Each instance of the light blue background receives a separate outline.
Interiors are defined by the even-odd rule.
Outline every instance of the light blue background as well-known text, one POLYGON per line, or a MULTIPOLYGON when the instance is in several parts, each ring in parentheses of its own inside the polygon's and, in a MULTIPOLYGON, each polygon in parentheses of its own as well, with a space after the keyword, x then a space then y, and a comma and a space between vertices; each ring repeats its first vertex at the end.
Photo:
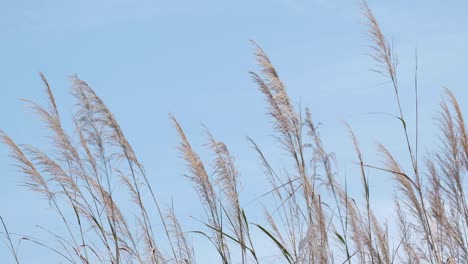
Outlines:
MULTIPOLYGON (((184 167, 176 149, 178 138, 167 114, 171 112, 178 118, 195 147, 203 153, 206 140, 202 123, 219 139, 225 141, 235 156, 241 175, 243 204, 269 189, 255 154, 246 141, 245 136, 254 137, 278 165, 284 156, 274 144, 270 120, 265 117, 266 104, 247 72, 257 69, 249 40, 255 40, 264 48, 277 68, 294 102, 310 107, 315 120, 322 123, 321 132, 327 148, 336 153, 342 178, 347 175, 349 188, 358 190, 360 179, 356 169, 354 152, 343 121, 349 121, 358 133, 368 163, 378 164, 375 148, 375 139, 385 142, 406 165, 408 159, 400 126, 397 120, 383 115, 373 115, 368 112, 397 113, 392 87, 379 75, 369 70, 375 66, 369 55, 369 41, 357 1, 319 0, 201 1, 128 1, 124 0, 102 1, 11 1, 1 0, 0 5, 0 128, 19 142, 45 147, 46 132, 37 119, 17 98, 26 98, 44 102, 45 97, 37 71, 43 71, 51 83, 64 118, 69 117, 74 109, 67 76, 76 73, 93 87, 114 113, 151 177, 161 202, 167 205, 173 197, 177 213, 188 230, 198 229, 199 224, 188 216, 201 217, 200 208, 190 183, 183 177, 184 167)), ((421 154, 435 147, 438 133, 435 122, 443 85, 449 87, 457 96, 463 108, 467 108, 468 6, 467 1, 368 1, 399 57, 399 72, 403 106, 408 117, 414 116, 414 50, 418 48, 419 66, 421 154)), ((6 146, 0 148, 0 212, 11 232, 47 238, 46 234, 35 226, 39 225, 54 230, 57 216, 44 200, 19 185, 22 177, 11 164, 6 146)), ((389 175, 370 171, 373 205, 381 219, 391 214, 392 184, 389 175)), ((58 260, 51 253, 39 247, 23 242, 20 251, 21 263, 50 263, 58 260)), ((207 243, 197 243, 197 255, 202 263, 206 263, 213 251, 207 243)), ((252 221, 263 221, 259 205, 247 207, 252 221)), ((0 247, 0 263, 12 262, 5 247, 0 247)), ((412 130, 415 124, 410 117, 409 125, 412 130)))

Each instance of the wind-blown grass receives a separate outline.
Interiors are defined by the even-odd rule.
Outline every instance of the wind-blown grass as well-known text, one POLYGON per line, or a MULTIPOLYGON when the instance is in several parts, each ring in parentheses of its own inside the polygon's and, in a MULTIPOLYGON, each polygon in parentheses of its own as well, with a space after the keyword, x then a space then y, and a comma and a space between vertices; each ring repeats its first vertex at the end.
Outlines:
POLYGON ((382 164, 368 164, 360 148, 358 137, 348 124, 348 128, 357 158, 363 194, 361 199, 349 196, 346 187, 342 185, 333 154, 327 150, 309 110, 298 109, 292 104, 285 87, 271 60, 258 44, 253 43, 255 56, 260 69, 249 73, 267 103, 267 115, 273 125, 278 145, 286 154, 292 166, 280 171, 271 163, 255 140, 247 138, 253 149, 257 154, 272 190, 267 195, 273 200, 275 208, 264 208, 264 225, 250 222, 240 197, 240 178, 235 159, 225 144, 207 132, 207 145, 214 158, 211 163, 204 162, 190 142, 182 126, 174 116, 170 117, 180 138, 179 151, 186 164, 188 178, 193 184, 204 210, 204 218, 198 230, 187 233, 175 213, 176 204, 162 209, 143 166, 110 110, 88 84, 76 76, 71 77, 72 93, 77 103, 77 109, 73 116, 74 132, 69 134, 65 129, 51 88, 44 74, 40 74, 48 99, 48 105, 42 106, 31 101, 26 101, 40 117, 50 133, 52 151, 47 153, 32 146, 18 144, 8 135, 0 130, 0 138, 10 149, 10 155, 22 174, 25 187, 45 197, 57 213, 57 220, 63 224, 65 232, 56 234, 48 230, 56 240, 45 243, 30 237, 17 237, 10 233, 2 217, 3 238, 16 263, 22 263, 13 240, 18 239, 29 240, 61 256, 64 263, 196 263, 196 246, 191 244, 189 236, 200 236, 210 243, 222 263, 270 263, 257 254, 254 228, 270 240, 279 253, 278 263, 468 263, 468 207, 465 194, 468 165, 468 140, 463 114, 455 96, 449 89, 445 89, 437 122, 441 130, 439 148, 423 158, 418 157, 418 141, 411 142, 408 128, 409 124, 402 107, 399 94, 397 60, 368 5, 364 2, 362 7, 372 41, 372 55, 376 63, 376 71, 391 80, 396 100, 396 107, 409 157, 410 168, 403 168, 399 160, 381 143, 376 149, 383 159, 382 164), (399 233, 390 238, 387 225, 379 222, 372 209, 368 173, 369 168, 393 175, 397 188, 395 192, 395 211, 399 233), (131 212, 122 209, 121 199, 127 199, 135 205, 131 212), (119 183, 126 188, 117 192, 114 187, 119 183), (152 217, 148 212, 156 208, 157 218, 152 217))

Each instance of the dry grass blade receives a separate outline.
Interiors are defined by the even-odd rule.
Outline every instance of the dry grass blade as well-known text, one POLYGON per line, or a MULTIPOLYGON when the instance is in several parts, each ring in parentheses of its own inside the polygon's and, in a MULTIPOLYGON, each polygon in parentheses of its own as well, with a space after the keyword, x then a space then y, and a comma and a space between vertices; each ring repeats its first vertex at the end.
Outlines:
POLYGON ((32 190, 45 195, 48 199, 52 198, 53 194, 50 190, 47 182, 39 172, 36 167, 28 158, 16 143, 6 134, 0 130, 0 137, 4 143, 10 148, 11 152, 10 157, 14 159, 19 169, 24 175, 28 176, 28 180, 24 182, 25 186, 26 186, 32 190))
POLYGON ((362 13, 367 22, 372 43, 374 44, 371 47, 374 52, 371 55, 377 63, 377 69, 376 71, 389 78, 392 82, 394 86, 396 92, 398 95, 397 84, 396 69, 398 62, 394 55, 391 47, 385 36, 381 30, 378 22, 368 5, 366 1, 362 1, 362 13))
MULTIPOLYGON (((241 173, 229 148, 207 131, 210 163, 204 163, 205 157, 200 156, 175 117, 170 117, 180 139, 178 149, 186 165, 186 175, 193 184, 202 206, 202 229, 190 232, 201 236, 214 246, 214 254, 222 264, 273 263, 367 263, 390 264, 396 263, 427 264, 465 263, 468 258, 468 207, 466 197, 468 166, 468 136, 461 106, 452 91, 445 89, 437 124, 441 130, 438 148, 428 153, 421 169, 418 164, 418 115, 417 66, 415 75, 416 107, 416 134, 414 155, 400 101, 395 52, 384 35, 377 20, 364 0, 361 7, 371 39, 372 58, 377 64, 376 70, 390 80, 394 88, 399 114, 387 114, 400 120, 405 136, 403 144, 409 153, 389 152, 394 146, 377 145, 377 151, 384 159, 380 166, 367 164, 355 132, 347 125, 357 159, 356 176, 350 182, 347 174, 342 178, 334 153, 329 151, 308 108, 295 107, 288 95, 284 83, 264 50, 254 42, 254 54, 259 70, 249 74, 266 101, 268 117, 273 123, 272 134, 282 152, 280 157, 273 162, 267 157, 277 152, 265 153, 252 139, 247 138, 259 159, 265 176, 272 186, 267 192, 247 204, 241 203, 241 173), (371 206, 370 178, 368 168, 380 174, 391 173, 396 184, 394 195, 396 227, 400 233, 391 234, 392 227, 379 221, 371 206), (364 194, 358 200, 353 197, 358 177, 364 194), (254 247, 258 243, 268 249, 265 256, 259 256, 254 247), (409 154, 412 166, 404 166, 403 154, 409 154), (265 208, 263 216, 258 213, 259 206, 265 208), (276 247, 273 254, 267 246, 276 247), (258 227, 253 233, 248 226, 258 227), (261 197, 262 203, 252 206, 261 197)), ((22 181, 28 189, 47 198, 64 229, 39 228, 53 239, 52 246, 26 236, 17 241, 26 240, 46 248, 59 255, 63 262, 75 264, 107 263, 118 264, 189 264, 196 263, 195 253, 199 248, 183 230, 185 222, 176 217, 173 203, 166 211, 162 211, 148 175, 114 115, 89 84, 75 76, 71 76, 72 94, 76 100, 72 131, 68 133, 67 121, 62 122, 56 99, 44 74, 39 73, 48 100, 45 106, 26 100, 47 128, 51 147, 45 151, 34 146, 18 144, 0 129, 0 140, 10 149, 10 156, 23 176, 22 181)), ((15 261, 19 264, 18 247, 1 217, 4 232, 0 233, 15 261)))
POLYGON ((190 179, 194 181, 204 202, 208 207, 210 213, 213 219, 216 219, 215 215, 218 210, 217 203, 214 190, 212 186, 207 173, 205 167, 197 153, 193 150, 182 128, 176 119, 172 115, 171 117, 174 125, 181 139, 179 149, 183 157, 187 163, 188 168, 191 173, 190 179))
POLYGON ((204 165, 199 156, 192 148, 182 128, 175 117, 171 116, 174 125, 180 137, 181 141, 179 148, 181 154, 187 164, 187 167, 190 172, 189 178, 195 183, 195 186, 204 206, 208 219, 208 224, 204 224, 209 227, 213 237, 216 248, 220 254, 220 255, 224 264, 230 263, 230 256, 229 249, 224 238, 223 223, 222 207, 214 189, 204 165))

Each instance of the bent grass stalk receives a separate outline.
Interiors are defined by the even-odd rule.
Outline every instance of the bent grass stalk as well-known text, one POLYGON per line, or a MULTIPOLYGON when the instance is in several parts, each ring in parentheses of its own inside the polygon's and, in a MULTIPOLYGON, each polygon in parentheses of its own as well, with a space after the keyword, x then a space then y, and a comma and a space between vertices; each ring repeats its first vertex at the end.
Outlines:
POLYGON ((192 145, 177 119, 171 115, 171 119, 180 139, 179 151, 187 166, 187 176, 194 186, 205 213, 198 230, 184 230, 172 203, 165 212, 151 184, 149 177, 111 111, 89 85, 76 76, 71 77, 73 95, 78 103, 73 118, 74 132, 69 134, 62 125, 61 116, 51 87, 44 74, 40 74, 48 98, 47 107, 25 100, 40 117, 50 133, 52 151, 46 152, 31 146, 18 144, 4 132, 0 131, 0 138, 10 149, 10 155, 21 173, 25 175, 24 184, 28 189, 45 197, 56 211, 65 231, 57 233, 41 228, 54 239, 46 243, 26 236, 20 236, 10 233, 2 217, 3 238, 16 263, 21 263, 21 256, 14 244, 15 240, 26 240, 55 252, 66 263, 172 263, 181 264, 196 263, 196 246, 191 244, 192 235, 207 239, 221 263, 373 263, 464 263, 468 258, 468 208, 465 195, 468 166, 468 138, 462 110, 454 94, 448 88, 444 91, 438 123, 441 130, 440 147, 427 155, 423 163, 418 163, 419 136, 417 54, 414 83, 416 115, 414 124, 407 120, 402 107, 397 72, 397 58, 365 0, 362 5, 363 15, 367 22, 372 42, 371 55, 376 62, 376 71, 390 80, 396 99, 397 117, 402 124, 403 138, 411 166, 407 173, 396 156, 380 143, 376 150, 383 156, 383 165, 367 164, 352 127, 347 125, 357 158, 357 163, 363 190, 363 199, 350 198, 347 187, 347 176, 343 188, 333 152, 327 150, 309 110, 296 109, 288 95, 284 84, 268 55, 257 43, 253 42, 255 57, 260 69, 249 74, 267 102, 267 114, 273 125, 272 133, 287 156, 282 160, 286 165, 272 163, 255 140, 248 138, 253 150, 257 153, 271 190, 244 204, 239 190, 241 181, 234 157, 227 146, 207 131, 207 145, 214 158, 207 162, 192 145), (396 182, 395 201, 398 232, 396 242, 390 239, 388 226, 378 221, 371 205, 370 177, 367 170, 391 174, 396 182), (261 199, 270 199, 262 221, 250 222, 248 216, 259 211, 250 211, 245 208, 261 199), (259 235, 269 240, 278 253, 270 256, 262 256, 257 252, 259 235), (121 199, 127 199, 135 205, 135 210, 125 210, 121 199), (410 142, 409 128, 412 124, 416 129, 415 143, 410 142), (153 208, 159 215, 155 218, 149 213, 153 208))

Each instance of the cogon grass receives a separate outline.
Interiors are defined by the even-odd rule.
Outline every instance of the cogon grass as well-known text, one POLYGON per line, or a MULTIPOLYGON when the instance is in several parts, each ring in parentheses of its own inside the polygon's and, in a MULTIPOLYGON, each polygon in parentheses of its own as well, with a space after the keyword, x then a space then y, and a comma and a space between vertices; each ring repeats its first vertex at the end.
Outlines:
MULTIPOLYGON (((58 219, 65 227, 65 232, 56 234, 49 230, 55 241, 44 242, 27 236, 19 237, 10 233, 2 217, 3 238, 16 263, 21 263, 21 255, 13 244, 15 239, 29 240, 59 255, 65 263, 195 263, 197 247, 191 244, 190 236, 200 236, 210 243, 222 263, 365 263, 468 263, 468 208, 465 195, 468 164, 468 140, 463 114, 456 97, 449 89, 445 89, 437 122, 441 130, 439 148, 419 162, 417 135, 414 143, 410 141, 408 126, 412 125, 403 111, 399 92, 397 59, 367 3, 363 1, 362 10, 368 25, 371 42, 371 56, 375 59, 377 72, 390 80, 395 95, 397 111, 410 159, 411 168, 403 168, 399 160, 381 143, 376 150, 382 156, 383 164, 368 164, 360 148, 358 137, 348 124, 348 130, 356 153, 360 175, 363 193, 362 199, 348 196, 346 185, 341 184, 333 154, 327 150, 309 110, 298 109, 292 104, 281 78, 267 54, 257 43, 253 42, 254 54, 260 69, 249 73, 266 101, 268 117, 273 125, 273 133, 292 166, 279 172, 253 138, 247 139, 257 154, 272 190, 263 195, 272 199, 274 207, 264 209, 264 223, 254 223, 250 221, 239 191, 241 180, 235 160, 228 146, 207 131, 207 146, 214 158, 209 162, 202 160, 175 116, 169 116, 180 138, 179 150, 181 158, 186 161, 187 175, 198 194, 205 214, 198 230, 184 230, 175 212, 177 204, 162 209, 144 168, 112 113, 101 99, 87 83, 75 76, 71 77, 72 93, 77 103, 77 109, 73 116, 74 132, 69 134, 64 127, 52 90, 44 74, 40 74, 48 100, 46 107, 27 100, 30 106, 41 118, 50 134, 52 151, 48 153, 29 145, 19 145, 6 133, 0 132, 1 139, 10 149, 11 157, 22 174, 25 187, 45 197, 57 213, 58 219), (372 210, 368 168, 393 175, 397 188, 395 192, 395 210, 399 234, 391 242, 387 225, 379 222, 372 210), (271 241, 278 253, 274 260, 260 256, 256 250, 258 232, 271 241), (122 209, 122 196, 135 204, 135 210, 130 213, 122 209), (114 188, 119 182, 126 188, 117 192, 114 188), (147 211, 155 209, 158 215, 155 219, 147 211), (209 177, 212 170, 214 177, 209 177)), ((417 92, 417 75, 414 88, 417 92)))

